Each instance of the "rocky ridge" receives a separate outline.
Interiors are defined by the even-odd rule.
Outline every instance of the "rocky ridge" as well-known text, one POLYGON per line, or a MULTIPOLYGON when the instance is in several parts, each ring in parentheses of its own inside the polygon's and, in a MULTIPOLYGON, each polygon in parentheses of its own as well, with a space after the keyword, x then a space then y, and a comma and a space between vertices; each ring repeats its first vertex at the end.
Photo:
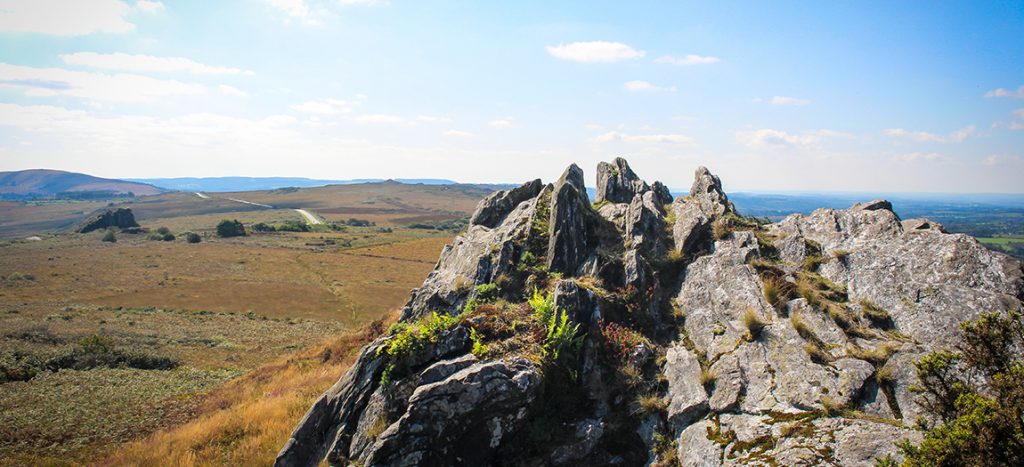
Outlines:
POLYGON ((495 193, 481 201, 466 232, 444 249, 435 269, 412 294, 397 324, 363 350, 357 362, 306 414, 279 455, 277 465, 315 465, 325 458, 333 465, 675 465, 781 464, 786 465, 873 465, 875 459, 896 453, 895 441, 920 438, 914 423, 923 413, 909 387, 915 383, 913 362, 926 352, 949 345, 959 332, 956 324, 990 311, 1021 310, 1024 297, 1024 274, 1018 261, 988 250, 968 236, 945 233, 940 225, 923 219, 901 220, 887 201, 873 201, 842 210, 823 209, 770 224, 739 215, 716 176, 698 167, 689 195, 674 200, 661 182, 647 184, 619 158, 598 166, 595 203, 587 198, 582 170, 572 164, 554 185, 534 180, 514 189, 495 193))
POLYGON ((96 230, 108 228, 118 228, 123 230, 139 228, 140 226, 136 221, 133 213, 130 208, 108 208, 93 213, 76 228, 76 233, 87 233, 96 230))

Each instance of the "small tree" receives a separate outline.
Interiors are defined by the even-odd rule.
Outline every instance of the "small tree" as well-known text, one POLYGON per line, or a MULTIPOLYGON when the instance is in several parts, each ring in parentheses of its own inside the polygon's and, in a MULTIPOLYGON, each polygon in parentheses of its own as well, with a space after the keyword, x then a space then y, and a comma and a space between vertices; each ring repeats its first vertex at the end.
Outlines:
POLYGON ((101 239, 104 242, 109 242, 113 243, 117 241, 117 239, 113 231, 108 229, 101 239))
POLYGON ((186 241, 189 243, 199 243, 201 240, 201 236, 196 233, 192 232, 188 232, 186 235, 186 241))
POLYGON ((225 237, 245 236, 246 234, 243 224, 237 220, 230 220, 224 219, 219 222, 216 228, 217 235, 221 237, 225 237))
POLYGON ((908 442, 901 443, 900 448, 906 457, 905 466, 1024 465, 1024 356, 1024 322, 1019 312, 983 314, 977 321, 962 324, 963 336, 955 352, 939 351, 930 353, 915 364, 920 384, 911 389, 920 395, 919 404, 939 422, 929 427, 921 444, 917 447, 908 442))

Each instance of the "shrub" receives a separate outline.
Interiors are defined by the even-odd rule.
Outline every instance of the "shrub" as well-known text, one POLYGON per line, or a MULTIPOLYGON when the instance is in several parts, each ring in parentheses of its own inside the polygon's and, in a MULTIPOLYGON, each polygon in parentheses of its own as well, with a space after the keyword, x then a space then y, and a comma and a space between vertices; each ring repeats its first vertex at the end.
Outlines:
POLYGON ((237 220, 230 220, 224 219, 219 222, 216 227, 216 231, 218 236, 223 238, 239 236, 245 236, 246 234, 243 224, 237 220))
POLYGON ((907 466, 956 465, 1024 465, 1024 431, 1021 420, 1024 409, 1024 325, 1018 311, 1005 314, 995 313, 984 315, 975 322, 962 324, 963 332, 957 352, 939 351, 930 353, 914 365, 920 384, 911 388, 919 395, 919 404, 939 421, 927 429, 923 441, 916 446, 906 441, 899 444, 907 466))
POLYGON ((498 288, 496 284, 492 283, 485 284, 476 285, 475 291, 477 300, 484 303, 490 302, 497 298, 498 292, 498 288))
POLYGON ((551 295, 545 296, 535 289, 533 296, 527 301, 533 309, 533 317, 545 330, 545 336, 542 346, 542 354, 547 364, 556 365, 567 355, 576 353, 581 346, 584 335, 579 332, 579 324, 571 323, 568 318, 568 314, 560 310, 555 306, 551 295))
POLYGON ((112 230, 107 230, 105 234, 102 236, 101 241, 106 242, 114 243, 117 242, 117 238, 112 230))
POLYGON ((164 241, 173 241, 175 240, 175 236, 170 233, 166 233, 162 235, 161 240, 164 241))
POLYGON ((187 242, 192 244, 201 242, 201 238, 199 234, 192 232, 190 232, 186 234, 186 240, 187 242))
POLYGON ((608 355, 612 357, 619 363, 627 362, 632 354, 639 346, 648 344, 648 339, 635 330, 625 327, 613 322, 606 323, 602 321, 599 325, 602 340, 603 348, 608 355))
POLYGON ((159 233, 155 232, 153 232, 147 236, 147 240, 152 241, 162 241, 163 237, 163 235, 159 233))
POLYGON ((273 227, 274 231, 301 232, 310 232, 310 226, 304 222, 290 220, 280 223, 273 227))
POLYGON ((407 371, 405 359, 409 356, 422 349, 428 344, 437 342, 442 332, 454 326, 457 320, 448 314, 440 315, 435 312, 412 324, 406 323, 393 325, 389 330, 392 337, 387 343, 378 350, 378 356, 382 356, 384 369, 381 375, 381 384, 386 385, 390 383, 397 372, 407 371))
POLYGON ((48 360, 45 365, 48 370, 53 371, 63 369, 86 370, 96 368, 132 368, 148 370, 169 370, 179 366, 179 362, 175 359, 145 351, 123 349, 117 346, 108 338, 98 335, 92 335, 81 340, 71 349, 48 360))
POLYGON ((161 235, 165 235, 170 233, 170 231, 168 227, 162 226, 157 229, 157 233, 161 235))
POLYGON ((554 318, 557 310, 553 303, 553 299, 552 295, 544 296, 535 287, 532 297, 528 299, 528 303, 533 310, 534 320, 546 327, 554 318))
POLYGON ((753 309, 747 309, 743 316, 743 323, 747 331, 747 339, 752 341, 757 339, 767 324, 753 309))
POLYGON ((263 233, 276 231, 275 227, 267 224, 263 222, 257 222, 250 227, 253 232, 263 233))
POLYGON ((475 328, 470 328, 470 338, 472 342, 472 346, 471 353, 479 359, 484 360, 489 354, 489 349, 487 345, 483 343, 482 339, 475 328))

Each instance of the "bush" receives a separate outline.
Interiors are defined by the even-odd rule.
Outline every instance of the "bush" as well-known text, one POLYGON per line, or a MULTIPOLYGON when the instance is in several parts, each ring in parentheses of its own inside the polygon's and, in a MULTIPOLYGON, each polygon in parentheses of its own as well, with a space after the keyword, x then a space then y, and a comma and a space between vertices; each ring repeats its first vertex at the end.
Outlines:
POLYGON ((102 336, 94 335, 81 340, 71 349, 59 355, 48 360, 45 365, 46 369, 53 371, 63 369, 86 370, 96 368, 132 368, 148 370, 168 370, 178 367, 179 363, 176 359, 143 351, 125 349, 115 346, 111 340, 102 336))
POLYGON ((161 240, 164 241, 173 241, 175 240, 175 236, 170 233, 166 233, 162 235, 161 240))
POLYGON ((579 332, 579 324, 570 323, 567 314, 555 306, 551 295, 545 296, 535 289, 533 295, 528 301, 529 305, 533 308, 535 320, 545 329, 545 337, 542 346, 542 353, 547 364, 556 366, 565 357, 578 351, 581 346, 584 335, 579 332))
POLYGON ((168 227, 162 226, 157 229, 157 233, 159 233, 161 235, 165 235, 170 233, 170 231, 168 227))
POLYGON ((497 298, 498 292, 498 288, 496 284, 492 283, 483 284, 477 285, 475 289, 476 293, 476 298, 479 302, 484 303, 490 302, 497 298))
POLYGON ((381 385, 388 385, 396 375, 407 370, 405 361, 407 357, 422 349, 429 343, 436 343, 442 332, 454 326, 457 322, 456 318, 446 314, 441 315, 435 312, 414 323, 396 323, 388 330, 392 337, 385 345, 378 350, 378 356, 383 357, 384 370, 381 375, 381 385))
POLYGON ((295 221, 291 221, 286 221, 273 227, 273 230, 279 231, 296 232, 310 232, 310 226, 304 222, 295 221))
POLYGON ((108 230, 102 237, 100 241, 113 243, 117 242, 117 238, 112 230, 108 230))
POLYGON ((633 352, 640 346, 648 344, 648 340, 643 335, 636 331, 613 322, 604 323, 603 321, 598 324, 601 332, 602 347, 606 353, 614 359, 619 364, 628 361, 633 352))
POLYGON ((276 231, 275 227, 262 222, 257 222, 250 227, 253 232, 263 233, 276 231))
POLYGON ((192 244, 201 242, 201 238, 199 234, 192 232, 190 232, 186 234, 186 240, 187 242, 192 244))
POLYGON ((243 224, 237 220, 230 220, 224 219, 219 222, 216 227, 216 231, 218 236, 223 238, 239 236, 245 236, 246 234, 243 224))
POLYGON ((1005 314, 995 313, 984 315, 974 322, 962 324, 963 333, 956 352, 938 351, 930 353, 915 364, 919 384, 911 389, 919 395, 919 404, 939 422, 929 427, 920 446, 904 441, 899 446, 905 457, 904 466, 987 465, 1024 465, 1024 329, 1024 323, 1019 312, 1010 312, 1005 314))

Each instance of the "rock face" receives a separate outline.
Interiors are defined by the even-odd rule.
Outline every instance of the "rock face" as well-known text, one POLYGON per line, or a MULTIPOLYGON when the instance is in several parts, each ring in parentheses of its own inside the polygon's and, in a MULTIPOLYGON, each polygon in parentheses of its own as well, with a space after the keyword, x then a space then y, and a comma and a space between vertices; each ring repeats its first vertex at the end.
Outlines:
POLYGON ((139 224, 135 220, 134 215, 129 207, 103 210, 92 214, 76 228, 76 232, 81 233, 87 233, 98 229, 113 228, 125 229, 138 228, 139 224))
POLYGON ((643 182, 622 158, 598 166, 596 203, 589 204, 582 170, 572 164, 553 186, 534 180, 512 190, 498 192, 481 201, 466 232, 444 249, 437 265, 404 307, 398 328, 365 347, 356 363, 306 414, 278 456, 277 466, 312 466, 326 458, 331 465, 643 465, 873 465, 878 458, 896 454, 896 441, 921 438, 913 423, 924 412, 916 403, 914 362, 929 351, 954 345, 961 323, 989 311, 1022 310, 1024 278, 1020 263, 925 219, 900 220, 889 201, 875 200, 843 210, 824 209, 765 225, 740 215, 726 196, 718 176, 698 167, 688 196, 673 201, 664 184, 643 182), (563 356, 553 361, 555 331, 539 322, 527 301, 534 293, 550 295, 556 319, 564 314, 583 342, 559 348, 563 356), (450 322, 433 318, 433 313, 458 317, 450 322))

